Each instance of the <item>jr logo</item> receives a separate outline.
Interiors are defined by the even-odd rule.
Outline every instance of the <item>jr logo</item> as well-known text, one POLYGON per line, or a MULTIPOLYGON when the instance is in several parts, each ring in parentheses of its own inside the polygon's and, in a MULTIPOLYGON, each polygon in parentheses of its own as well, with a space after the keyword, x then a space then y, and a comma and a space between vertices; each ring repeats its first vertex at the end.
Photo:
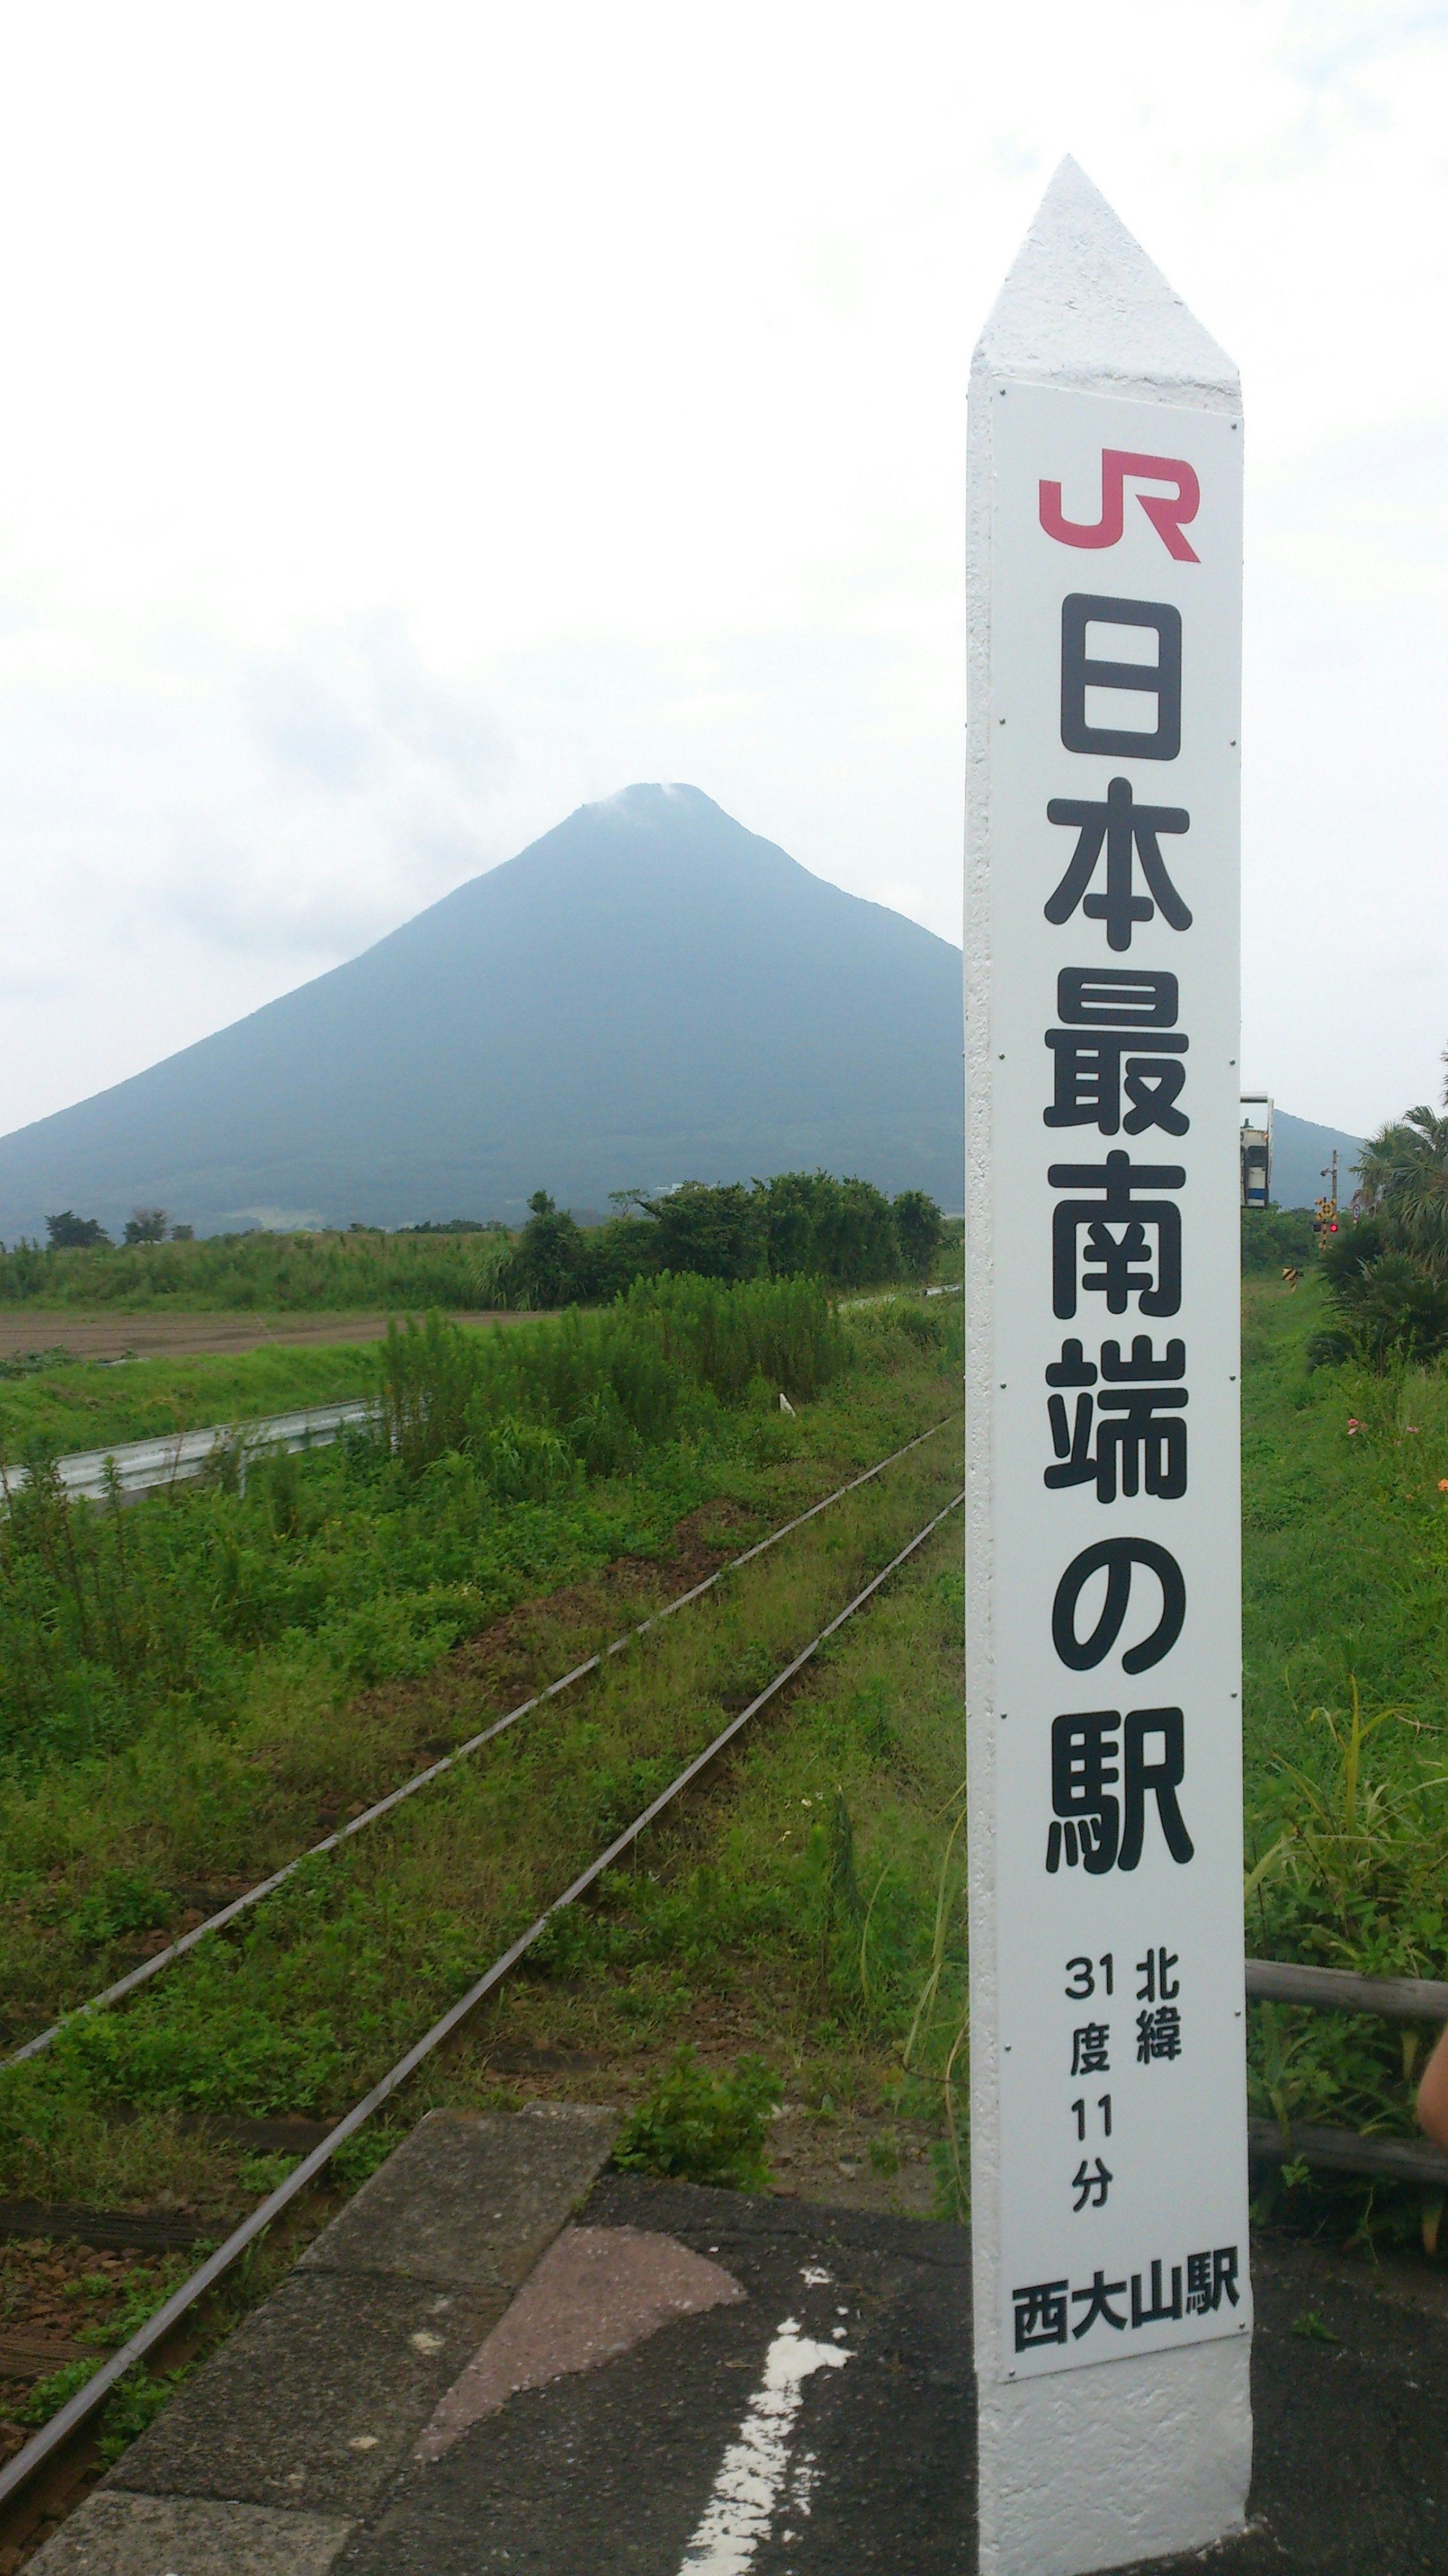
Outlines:
POLYGON ((1191 465, 1184 460, 1107 449, 1102 453, 1102 501, 1100 521, 1095 525, 1072 522, 1063 517, 1061 483, 1042 480, 1039 486, 1039 517, 1044 531, 1056 541, 1081 549, 1098 550, 1116 546, 1123 534, 1126 480, 1170 483, 1175 487, 1172 496, 1139 492, 1135 495, 1175 561, 1194 562, 1201 560, 1182 531, 1198 512, 1200 497, 1198 478, 1191 465))

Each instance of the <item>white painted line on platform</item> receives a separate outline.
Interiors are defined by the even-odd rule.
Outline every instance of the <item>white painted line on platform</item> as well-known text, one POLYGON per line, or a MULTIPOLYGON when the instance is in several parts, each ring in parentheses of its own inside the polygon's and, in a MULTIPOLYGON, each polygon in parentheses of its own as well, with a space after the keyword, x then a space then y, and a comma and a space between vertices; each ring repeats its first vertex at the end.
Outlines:
MULTIPOLYGON (((726 2452, 705 2510, 680 2562, 679 2576, 746 2576, 761 2543, 767 2539, 789 2475, 791 2443, 802 2403, 805 2380, 821 2368, 840 2368, 853 2356, 849 2349, 802 2337, 797 2319, 784 2319, 766 2355, 762 2383, 750 2401, 739 2435, 726 2452)), ((802 2465, 790 2502, 803 2514, 808 2513, 812 2455, 802 2465)))

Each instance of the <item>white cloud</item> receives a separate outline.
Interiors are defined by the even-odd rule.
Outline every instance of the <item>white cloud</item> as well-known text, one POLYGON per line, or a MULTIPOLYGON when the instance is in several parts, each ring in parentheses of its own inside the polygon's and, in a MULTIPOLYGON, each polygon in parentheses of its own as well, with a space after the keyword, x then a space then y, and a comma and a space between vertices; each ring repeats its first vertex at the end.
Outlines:
POLYGON ((1291 1107, 1359 1127, 1430 1088, 1448 1012, 1448 888, 1435 801, 1445 587, 1447 11, 1374 0, 1047 0, 1011 13, 957 0, 719 0, 393 8, 272 0, 237 13, 66 0, 10 19, 0 40, 0 330, 8 381, 0 482, 0 841, 7 877, 2 1127, 82 1095, 329 964, 595 796, 636 778, 688 778, 820 872, 959 935, 964 389, 970 344, 1058 154, 1073 149, 1244 371, 1249 419, 1246 1064, 1291 1107))

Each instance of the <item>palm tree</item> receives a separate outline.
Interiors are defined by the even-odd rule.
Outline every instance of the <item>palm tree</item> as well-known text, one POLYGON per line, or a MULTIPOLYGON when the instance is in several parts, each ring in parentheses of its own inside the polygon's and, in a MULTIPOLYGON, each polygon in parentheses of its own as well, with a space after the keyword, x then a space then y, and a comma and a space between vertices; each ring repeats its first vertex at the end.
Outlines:
POLYGON ((1448 1278, 1448 1114, 1448 1086, 1445 1082, 1444 1114, 1424 1104, 1408 1110, 1400 1121, 1390 1123, 1366 1142, 1358 1165, 1363 1210, 1380 1221, 1387 1245, 1414 1256, 1434 1277, 1448 1278))

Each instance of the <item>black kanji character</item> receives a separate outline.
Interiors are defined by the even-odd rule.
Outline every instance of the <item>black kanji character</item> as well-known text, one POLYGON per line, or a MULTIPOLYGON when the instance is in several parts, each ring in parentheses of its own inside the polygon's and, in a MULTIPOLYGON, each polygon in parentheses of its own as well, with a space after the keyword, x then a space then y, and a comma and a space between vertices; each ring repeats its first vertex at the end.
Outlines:
POLYGON ((1142 1538, 1122 1537, 1098 1541, 1073 1558, 1057 1584, 1052 1613, 1052 1638, 1058 1658, 1072 1670, 1086 1671, 1100 1664, 1115 1645, 1127 1613, 1136 1565, 1155 1576, 1161 1588, 1161 1616, 1153 1632, 1122 1656, 1123 1671, 1134 1674, 1151 1668, 1172 1650, 1184 1623, 1187 1593, 1178 1562, 1163 1547, 1142 1538), (1081 1594, 1093 1577, 1104 1568, 1107 1575, 1106 1593, 1096 1627, 1084 1642, 1076 1633, 1076 1614, 1081 1594))
POLYGON ((1187 1428, 1178 1416, 1189 1400, 1185 1388, 1077 1395, 1074 1426, 1069 1426, 1064 1396, 1056 1392, 1048 1400, 1048 1415, 1056 1463, 1044 1469, 1044 1482, 1052 1491, 1094 1482, 1100 1503, 1113 1503, 1119 1490, 1131 1499, 1144 1487, 1146 1494, 1160 1500, 1180 1499, 1187 1491, 1187 1428), (1095 1421, 1096 1449, 1092 1452, 1093 1404, 1101 1417, 1095 1421))
POLYGON ((1067 2339, 1068 2306, 1067 2301, 1068 2281, 1061 2279, 1017 2288, 1011 2293, 1014 2307, 1015 2348, 1017 2352, 1053 2344, 1064 2344, 1067 2339))
POLYGON ((1177 758, 1180 749, 1182 677, 1182 625, 1180 613, 1173 605, 1070 593, 1062 603, 1061 738, 1067 751, 1167 761, 1177 758), (1150 629, 1157 638, 1157 660, 1151 664, 1097 659, 1086 654, 1087 633, 1090 623, 1150 629), (1155 700, 1155 727, 1149 732, 1135 727, 1105 728, 1087 722, 1087 690, 1126 693, 1155 700))
POLYGON ((1078 1299, 1078 1236, 1086 1232, 1080 1259, 1079 1291, 1104 1294, 1111 1315, 1123 1314, 1135 1294, 1142 1316, 1168 1316, 1179 1312, 1181 1297, 1181 1213, 1172 1200, 1137 1196, 1138 1192, 1181 1189, 1186 1179, 1183 1166, 1134 1165, 1125 1150, 1115 1149, 1099 1165, 1049 1165, 1047 1180, 1054 1190, 1087 1191, 1093 1195, 1062 1199, 1053 1210, 1053 1306, 1058 1318, 1074 1318, 1078 1299), (1155 1235, 1155 1252, 1147 1238, 1155 1235))
POLYGON ((1053 1820, 1049 1828, 1046 1861, 1048 1874, 1079 1862, 1089 1874, 1135 1870, 1142 1856, 1146 1797, 1154 1794, 1168 1852, 1179 1865, 1191 1861, 1195 1850, 1175 1796, 1184 1776, 1184 1719, 1179 1707, 1128 1711, 1121 1746, 1117 1745, 1120 1712, 1104 1711, 1060 1715, 1053 1721, 1051 1747, 1053 1820), (1147 1741, 1160 1736, 1164 1748, 1159 1759, 1147 1760, 1147 1741), (1114 1793, 1120 1781, 1121 1801, 1114 1793))
POLYGON ((1109 2072, 1109 2025, 1094 2022, 1073 2030, 1072 2076, 1109 2072))
POLYGON ((1156 2060, 1173 2061, 1181 2056, 1180 2012, 1174 2004, 1164 2004, 1154 2009, 1144 2010, 1137 2016, 1137 2062, 1144 2065, 1156 2060))
POLYGON ((1183 2312, 1182 2270, 1180 2265, 1171 2266, 1171 2292, 1169 2301, 1164 2299, 1162 2287, 1163 2263, 1155 2258, 1150 2264, 1150 2306, 1144 2303, 1141 2296, 1142 2280, 1141 2275, 1133 2275, 1131 2286, 1132 2325, 1134 2329, 1158 2322, 1181 2319, 1183 2312))
POLYGON ((1169 1032, 1155 1039, 1150 1053, 1143 1050, 1140 1038, 1125 1031, 1084 1033, 1062 1028, 1044 1033, 1054 1061, 1054 1100, 1043 1112, 1043 1123, 1052 1128, 1090 1126, 1109 1136, 1122 1131, 1134 1136, 1154 1127, 1178 1137, 1188 1132, 1188 1115, 1174 1106, 1183 1088, 1186 1068, 1177 1059, 1187 1051, 1188 1041, 1184 1034, 1169 1032), (1123 1086, 1129 1106, 1124 1121, 1120 1110, 1123 1086))
POLYGON ((1055 1718, 1052 1729, 1052 1798, 1054 1818, 1048 1834, 1047 1871, 1053 1874, 1059 1869, 1063 1847, 1067 1866, 1075 1867, 1080 1859, 1089 1874, 1104 1874, 1115 1866, 1120 1834, 1120 1807, 1114 1792, 1119 1779, 1118 1711, 1101 1711, 1055 1718))
POLYGON ((1170 1974, 1179 1964, 1179 1954, 1171 1953, 1164 1946, 1148 1951, 1145 1958, 1135 1963, 1136 1972, 1143 1982, 1137 1989, 1136 2000, 1148 2003, 1176 2001, 1180 1993, 1180 1981, 1170 1974))
POLYGON ((1224 2296, 1232 2307, 1239 2304, 1237 2246, 1190 2254, 1187 2259, 1187 2311, 1204 2314, 1217 2312, 1224 2296))
POLYGON ((1125 2294, 1127 2285, 1125 2280, 1113 2283, 1107 2282, 1102 2271, 1098 2269, 1089 2288, 1072 2291, 1072 2304, 1086 2304, 1086 2313, 1082 2320, 1072 2328, 1073 2339, 1081 2339, 1099 2318, 1114 2329, 1123 2330, 1127 2321, 1124 2314, 1118 2314, 1108 2305, 1111 2299, 1125 2294))
POLYGON ((1083 2159, 1072 2179, 1072 2188, 1077 2194, 1072 2211, 1077 2214, 1088 2205, 1097 2208, 1105 2207, 1114 2176, 1098 2155, 1094 2161, 1094 2168, 1083 2159))
POLYGON ((1078 829, 1077 845, 1061 881, 1043 909, 1052 926, 1063 926, 1080 904, 1086 919, 1105 921, 1109 946, 1118 953, 1130 948, 1133 926, 1150 921, 1158 908, 1170 926, 1179 932, 1191 927, 1192 915, 1169 877, 1159 846, 1160 834, 1185 834, 1191 826, 1187 810, 1135 804, 1129 780, 1115 777, 1109 784, 1105 801, 1053 798, 1046 806, 1049 823, 1078 829), (1106 853, 1106 893, 1086 893, 1104 848, 1106 853), (1132 892, 1136 858, 1150 894, 1132 892))

